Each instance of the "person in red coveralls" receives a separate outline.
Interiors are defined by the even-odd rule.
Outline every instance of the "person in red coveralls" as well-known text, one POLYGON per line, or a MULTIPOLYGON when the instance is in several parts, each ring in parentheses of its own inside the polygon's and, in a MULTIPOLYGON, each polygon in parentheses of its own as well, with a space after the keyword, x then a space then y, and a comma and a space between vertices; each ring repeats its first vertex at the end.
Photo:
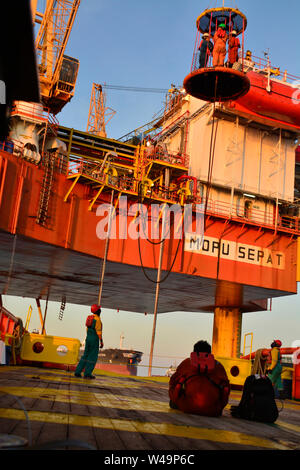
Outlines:
POLYGON ((211 353, 211 346, 205 341, 199 341, 194 346, 194 350, 191 354, 190 358, 185 359, 177 368, 175 373, 171 377, 169 383, 169 389, 170 407, 182 411, 182 412, 214 417, 221 416, 224 408, 227 405, 230 391, 230 384, 224 367, 217 361, 211 353))
POLYGON ((236 37, 237 33, 234 29, 230 35, 228 43, 228 67, 232 67, 235 62, 238 62, 238 50, 240 47, 240 42, 238 38, 236 37))
POLYGON ((224 66, 224 64, 226 53, 226 44, 228 37, 227 38, 226 28, 225 24, 220 24, 213 38, 214 42, 213 55, 213 67, 220 66, 224 66))

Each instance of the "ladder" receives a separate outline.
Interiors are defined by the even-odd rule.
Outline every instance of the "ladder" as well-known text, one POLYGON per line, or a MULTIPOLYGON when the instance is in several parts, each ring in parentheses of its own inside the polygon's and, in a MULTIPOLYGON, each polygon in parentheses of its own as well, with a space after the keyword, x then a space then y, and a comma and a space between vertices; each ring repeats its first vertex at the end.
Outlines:
POLYGON ((37 216, 36 221, 37 224, 45 226, 49 217, 48 214, 49 208, 49 204, 54 177, 54 165, 55 167, 54 159, 49 154, 45 154, 45 159, 44 164, 45 168, 40 197, 39 203, 39 207, 37 216))

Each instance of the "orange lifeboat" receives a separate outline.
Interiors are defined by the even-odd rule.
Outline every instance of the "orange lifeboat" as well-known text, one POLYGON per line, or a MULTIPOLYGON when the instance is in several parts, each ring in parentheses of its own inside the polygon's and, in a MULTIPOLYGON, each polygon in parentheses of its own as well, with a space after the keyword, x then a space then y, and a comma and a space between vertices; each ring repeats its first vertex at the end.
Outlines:
POLYGON ((300 82, 295 81, 288 83, 281 79, 270 79, 266 73, 260 73, 255 71, 251 71, 246 74, 250 81, 250 88, 247 94, 230 103, 229 107, 233 108, 237 111, 274 121, 278 124, 288 125, 300 130, 300 90, 299 86, 300 82))

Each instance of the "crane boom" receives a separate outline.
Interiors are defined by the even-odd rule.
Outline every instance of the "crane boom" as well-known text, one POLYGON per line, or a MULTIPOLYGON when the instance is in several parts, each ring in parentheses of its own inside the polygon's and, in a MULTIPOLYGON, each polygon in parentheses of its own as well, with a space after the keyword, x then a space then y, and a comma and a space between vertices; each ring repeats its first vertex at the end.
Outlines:
POLYGON ((38 61, 42 100, 44 105, 49 108, 53 114, 57 114, 62 108, 73 97, 79 64, 78 60, 65 55, 65 51, 78 9, 81 0, 47 0, 45 10, 43 14, 35 12, 35 22, 40 24, 35 43, 37 53, 38 61))
POLYGON ((86 131, 96 135, 102 136, 106 137, 106 125, 114 115, 115 111, 110 108, 106 106, 106 95, 103 91, 103 86, 99 84, 93 83, 92 87, 90 104, 88 120, 87 127, 86 131))

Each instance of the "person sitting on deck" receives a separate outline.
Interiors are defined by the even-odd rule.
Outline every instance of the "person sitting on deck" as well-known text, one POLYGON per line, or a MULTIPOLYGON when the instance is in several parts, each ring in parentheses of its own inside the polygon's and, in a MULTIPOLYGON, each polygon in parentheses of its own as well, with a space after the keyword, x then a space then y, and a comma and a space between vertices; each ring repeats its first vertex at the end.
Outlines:
POLYGON ((214 36, 213 61, 213 67, 219 66, 223 67, 224 65, 225 58, 226 54, 226 47, 227 37, 226 28, 225 24, 220 24, 214 36))
POLYGON ((202 68, 207 67, 207 64, 210 56, 213 50, 213 45, 211 41, 210 42, 210 37, 208 33, 204 33, 202 37, 202 40, 199 46, 198 50, 200 51, 199 60, 199 68, 202 68))
POLYGON ((169 383, 169 389, 170 407, 188 413, 198 414, 204 416, 210 416, 214 417, 221 416, 224 408, 228 402, 230 387, 229 381, 224 367, 217 361, 211 353, 211 346, 205 341, 198 341, 194 346, 194 350, 191 354, 190 358, 185 359, 177 368, 176 372, 171 377, 169 383))

